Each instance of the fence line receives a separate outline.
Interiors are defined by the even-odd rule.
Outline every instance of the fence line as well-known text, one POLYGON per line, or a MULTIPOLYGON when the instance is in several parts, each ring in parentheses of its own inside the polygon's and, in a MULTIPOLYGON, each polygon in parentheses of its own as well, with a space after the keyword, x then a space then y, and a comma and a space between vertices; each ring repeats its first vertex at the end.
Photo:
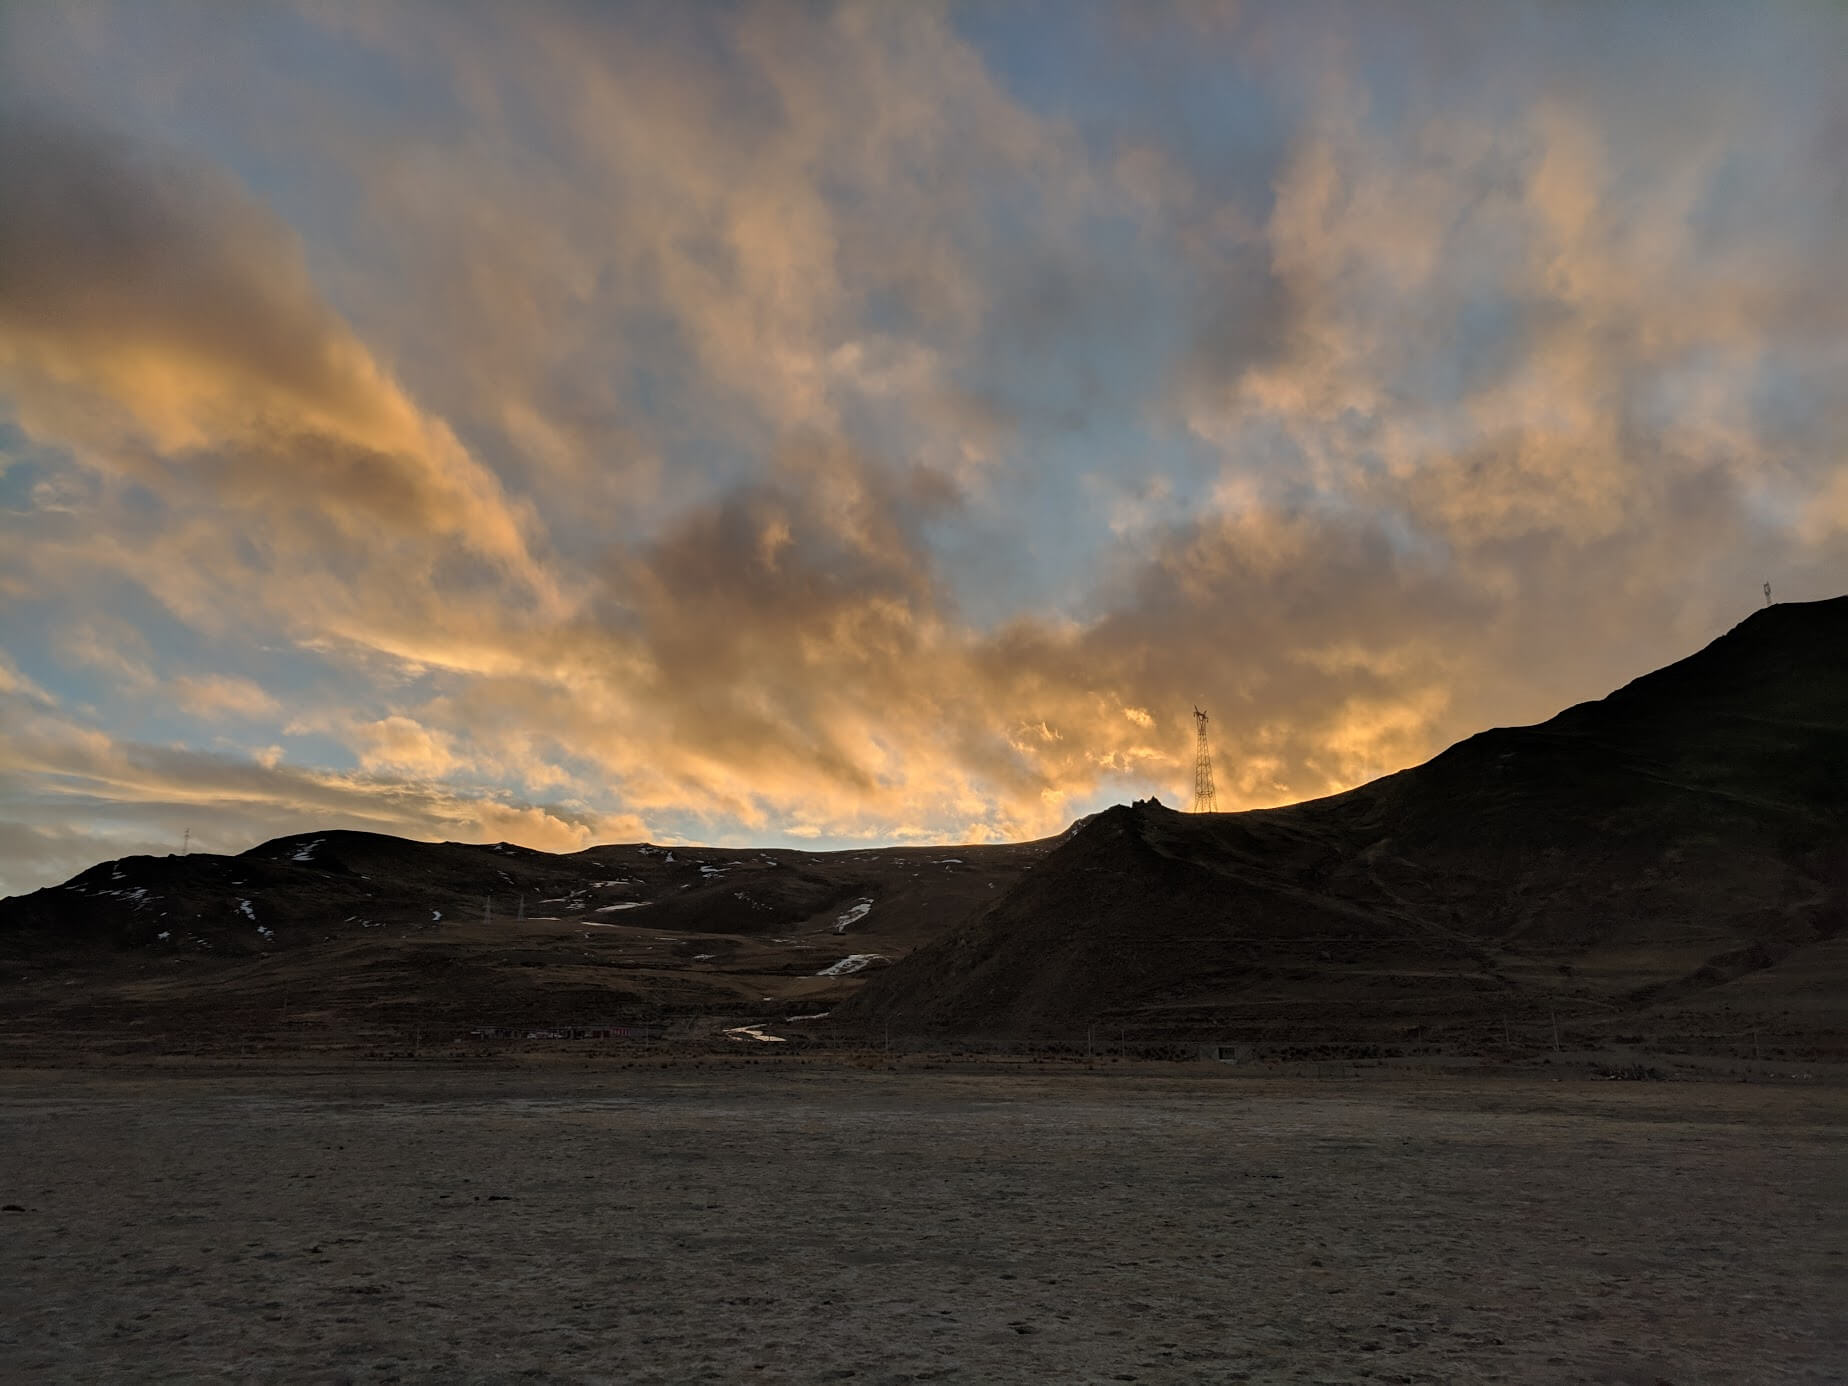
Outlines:
POLYGON ((513 1019, 501 1016, 474 1023, 405 1017, 352 1019, 277 1015, 247 1009, 218 1017, 219 1025, 192 1033, 122 1033, 122 1039, 156 1046, 216 1044, 234 1039, 246 1046, 364 1049, 370 1052, 450 1052, 562 1043, 651 1051, 920 1056, 980 1059, 1124 1061, 1339 1062, 1637 1049, 1658 1054, 1679 1051, 1771 1059, 1817 1052, 1799 1037, 1753 1026, 1724 1031, 1666 1030, 1651 1037, 1633 1032, 1620 1018, 1580 1013, 1532 1019, 1482 1015, 1466 1021, 1379 1028, 1379 1033, 1331 1032, 1277 1018, 1269 1025, 1234 1021, 1219 1032, 1138 1034, 1134 1026, 1098 1025, 1081 1034, 1053 1036, 911 1034, 835 1028, 771 1018, 676 1017, 649 1020, 513 1019))
POLYGON ((718 1053, 866 1055, 1163 1062, 1208 1060, 1231 1063, 1363 1061, 1427 1057, 1641 1049, 1658 1051, 1660 1043, 1695 1044, 1701 1051, 1731 1047, 1761 1058, 1765 1042, 1779 1044, 1779 1037, 1754 1027, 1735 1031, 1659 1036, 1654 1042, 1640 1035, 1584 1034, 1574 1022, 1590 1017, 1499 1024, 1489 1017, 1470 1024, 1420 1026, 1418 1034, 1387 1036, 1302 1032, 1215 1037, 1210 1034, 1137 1037, 1128 1028, 1102 1027, 1084 1036, 935 1035, 803 1028, 774 1020, 743 1021, 727 1030, 721 1021, 706 1017, 650 1024, 555 1022, 367 1026, 352 1036, 390 1043, 407 1041, 417 1050, 463 1046, 515 1046, 532 1043, 607 1043, 615 1047, 718 1053))

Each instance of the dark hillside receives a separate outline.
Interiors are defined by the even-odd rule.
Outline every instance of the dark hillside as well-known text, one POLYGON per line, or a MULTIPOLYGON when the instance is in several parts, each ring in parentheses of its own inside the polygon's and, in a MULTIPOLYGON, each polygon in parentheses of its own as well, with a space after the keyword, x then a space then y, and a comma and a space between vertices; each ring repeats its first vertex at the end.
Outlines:
MULTIPOLYGON (((1663 1023, 1677 1004, 1711 1007, 1733 981, 1755 973, 1746 1025, 1774 1024, 1784 990, 1803 990, 1848 909, 1848 598, 1763 610, 1697 654, 1538 726, 1485 731, 1417 767, 1327 799, 1252 813, 1194 816, 1142 804, 1101 814, 984 915, 877 978, 841 1012, 850 1021, 941 1033, 1070 1036, 1096 1024, 1144 1034, 1246 1039, 1388 1038, 1445 1029, 1490 1033, 1565 1011, 1574 1021, 1617 1028, 1640 1016, 1663 1023)), ((1823 1027, 1840 1037, 1839 1010, 1823 1027)))
POLYGON ((63 884, 0 903, 0 1043, 80 1051, 97 1043, 162 1051, 263 1034, 282 1044, 341 1044, 358 1035, 392 1036, 477 1025, 654 1024, 677 1018, 823 1012, 876 971, 992 902, 1052 846, 1048 843, 829 852, 611 845, 559 856, 507 844, 423 843, 363 832, 329 831, 276 839, 237 856, 132 857, 100 864, 63 884))

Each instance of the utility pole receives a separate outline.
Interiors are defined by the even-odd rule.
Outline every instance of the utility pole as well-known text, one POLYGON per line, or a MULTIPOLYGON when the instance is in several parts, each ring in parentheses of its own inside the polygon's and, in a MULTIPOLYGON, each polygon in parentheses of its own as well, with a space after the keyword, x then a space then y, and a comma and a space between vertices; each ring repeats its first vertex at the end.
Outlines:
POLYGON ((1217 813, 1216 793, 1207 734, 1208 715, 1196 705, 1193 711, 1197 726, 1194 805, 1192 810, 1196 813, 1217 813))

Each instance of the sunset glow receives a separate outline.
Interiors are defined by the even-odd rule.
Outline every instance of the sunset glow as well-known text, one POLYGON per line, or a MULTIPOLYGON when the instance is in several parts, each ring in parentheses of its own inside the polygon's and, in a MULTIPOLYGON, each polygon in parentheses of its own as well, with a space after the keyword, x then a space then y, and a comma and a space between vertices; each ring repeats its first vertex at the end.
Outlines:
POLYGON ((1848 10, 1836 5, 1127 4, 137 4, 8 5, 0 27, 0 894, 28 890, 127 852, 238 851, 277 834, 338 826, 561 850, 631 840, 804 845, 1037 838, 1113 801, 1192 797, 1195 704, 1209 710, 1220 809, 1271 805, 1349 788, 1493 724, 1537 720, 1698 648, 1765 599, 1819 599, 1848 589, 1848 10))

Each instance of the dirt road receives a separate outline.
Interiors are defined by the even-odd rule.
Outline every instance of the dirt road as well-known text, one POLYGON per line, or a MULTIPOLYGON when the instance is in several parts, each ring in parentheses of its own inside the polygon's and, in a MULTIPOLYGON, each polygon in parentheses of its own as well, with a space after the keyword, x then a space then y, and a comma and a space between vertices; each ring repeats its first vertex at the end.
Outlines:
POLYGON ((408 1070, 306 1074, 0 1074, 0 1239, 0 1378, 8 1381, 685 1382, 1745 1382, 1848 1381, 1848 1092, 1747 1085, 1426 1081, 1368 1084, 860 1073, 408 1070))

